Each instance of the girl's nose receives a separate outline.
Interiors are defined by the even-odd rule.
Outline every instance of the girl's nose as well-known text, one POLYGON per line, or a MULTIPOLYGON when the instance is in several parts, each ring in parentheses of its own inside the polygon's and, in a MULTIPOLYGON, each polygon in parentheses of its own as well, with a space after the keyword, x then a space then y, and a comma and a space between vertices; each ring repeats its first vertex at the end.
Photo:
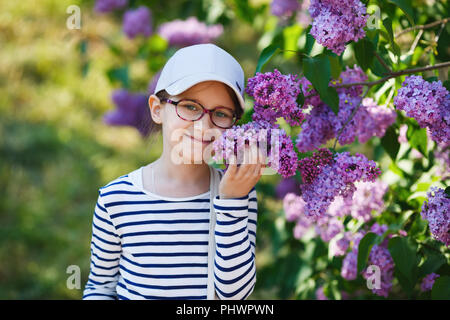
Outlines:
POLYGON ((206 129, 210 129, 215 127, 215 126, 211 119, 212 115, 212 113, 208 112, 204 114, 204 115, 200 120, 203 128, 206 129))

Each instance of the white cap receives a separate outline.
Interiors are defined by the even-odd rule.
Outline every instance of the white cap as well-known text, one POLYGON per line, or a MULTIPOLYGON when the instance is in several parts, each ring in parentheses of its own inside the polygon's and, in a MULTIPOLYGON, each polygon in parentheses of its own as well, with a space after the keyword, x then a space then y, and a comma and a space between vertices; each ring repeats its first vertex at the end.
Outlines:
POLYGON ((184 47, 176 51, 165 64, 162 70, 155 89, 155 94, 162 90, 166 90, 168 94, 175 96, 183 92, 193 86, 204 81, 218 81, 224 83, 234 90, 243 111, 245 110, 244 95, 244 71, 236 59, 223 49, 212 43, 198 44, 184 47))

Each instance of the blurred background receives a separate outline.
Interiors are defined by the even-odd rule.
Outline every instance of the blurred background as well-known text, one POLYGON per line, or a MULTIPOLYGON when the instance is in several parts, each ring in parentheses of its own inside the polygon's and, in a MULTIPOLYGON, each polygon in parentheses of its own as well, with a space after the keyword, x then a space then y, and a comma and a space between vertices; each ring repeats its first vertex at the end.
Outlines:
MULTIPOLYGON (((110 181, 158 158, 162 150, 161 135, 151 135, 151 123, 140 121, 146 117, 145 97, 152 93, 160 70, 170 56, 181 46, 210 41, 231 53, 242 65, 246 80, 254 75, 261 51, 270 44, 279 43, 285 51, 303 49, 312 55, 323 50, 306 31, 310 22, 307 1, 299 1, 294 10, 271 9, 271 0, 129 1, 128 6, 102 7, 96 1, 66 0, 14 1, 0 0, 0 299, 80 299, 89 273, 90 246, 93 214, 99 188, 110 181), (124 13, 129 7, 136 8, 144 4, 151 9, 150 21, 151 29, 138 32, 133 25, 126 25, 124 13), (161 27, 177 19, 188 21, 192 32, 187 36, 168 36, 176 25, 161 27), (71 288, 68 284, 70 266, 79 266, 81 288, 71 288), (126 108, 131 108, 138 118, 125 117, 126 108)), ((326 281, 336 283, 337 276, 321 278, 326 269, 338 270, 342 259, 328 260, 326 243, 314 238, 302 243, 292 236, 294 223, 286 221, 282 200, 283 190, 276 188, 282 179, 279 175, 263 176, 257 186, 259 214, 256 251, 257 281, 255 290, 249 299, 316 299, 315 290, 326 281)), ((301 70, 295 53, 287 51, 274 57, 264 69, 269 70, 276 68, 284 74, 298 74, 301 70)), ((369 158, 390 164, 377 139, 362 145, 355 143, 345 148, 363 153, 369 158)), ((374 296, 367 289, 352 296, 357 299, 374 296)), ((344 53, 345 64, 352 65, 355 61, 350 54, 344 53)), ((295 136, 297 128, 285 127, 289 134, 295 136)))

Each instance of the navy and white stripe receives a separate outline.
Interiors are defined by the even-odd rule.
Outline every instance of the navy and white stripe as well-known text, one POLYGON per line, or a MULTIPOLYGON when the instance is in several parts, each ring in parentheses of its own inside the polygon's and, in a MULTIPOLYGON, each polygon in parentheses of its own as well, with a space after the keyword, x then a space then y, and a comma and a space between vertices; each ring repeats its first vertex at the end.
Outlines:
MULTIPOLYGON (((209 192, 194 197, 178 198, 163 197, 148 192, 142 188, 142 167, 129 174, 119 177, 99 189, 99 194, 93 217, 92 232, 90 273, 84 292, 83 299, 207 299, 207 265, 210 200, 209 192)), ((215 230, 216 248, 214 268, 216 296, 220 299, 246 299, 253 291, 256 279, 255 254, 257 211, 257 196, 254 187, 246 197, 220 200, 218 195, 214 200, 214 209, 216 213, 216 223, 215 230)), ((224 170, 219 170, 222 177, 224 170)))

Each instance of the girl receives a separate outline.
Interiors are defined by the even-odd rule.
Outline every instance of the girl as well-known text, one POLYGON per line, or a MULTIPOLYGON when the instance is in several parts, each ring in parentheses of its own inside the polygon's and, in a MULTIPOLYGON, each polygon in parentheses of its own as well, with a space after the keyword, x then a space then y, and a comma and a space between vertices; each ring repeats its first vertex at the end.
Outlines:
MULTIPOLYGON (((198 158, 224 130, 232 127, 244 112, 244 73, 238 62, 224 50, 213 44, 199 44, 179 49, 168 61, 162 71, 154 94, 149 97, 149 107, 153 121, 161 127, 163 138, 163 151, 161 157, 155 161, 118 178, 100 188, 93 219, 90 273, 82 299, 246 299, 252 292, 256 281, 255 254, 257 210, 257 197, 255 185, 261 176, 264 160, 257 163, 229 164, 226 171, 209 166, 204 157, 198 158)), ((246 147, 244 159, 258 151, 246 147)))

